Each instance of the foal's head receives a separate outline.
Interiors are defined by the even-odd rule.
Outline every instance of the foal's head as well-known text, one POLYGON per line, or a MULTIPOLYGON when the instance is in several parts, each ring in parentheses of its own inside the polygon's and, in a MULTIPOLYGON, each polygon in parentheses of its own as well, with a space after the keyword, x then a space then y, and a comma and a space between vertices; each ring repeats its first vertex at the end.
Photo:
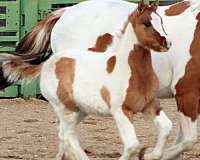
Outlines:
POLYGON ((143 0, 138 4, 138 8, 129 16, 129 20, 132 24, 137 38, 140 44, 144 47, 150 49, 152 49, 159 52, 163 52, 168 51, 171 45, 171 43, 168 39, 167 41, 167 35, 163 27, 162 20, 162 19, 156 12, 158 5, 158 0, 150 5, 145 4, 144 1, 145 0, 143 0))

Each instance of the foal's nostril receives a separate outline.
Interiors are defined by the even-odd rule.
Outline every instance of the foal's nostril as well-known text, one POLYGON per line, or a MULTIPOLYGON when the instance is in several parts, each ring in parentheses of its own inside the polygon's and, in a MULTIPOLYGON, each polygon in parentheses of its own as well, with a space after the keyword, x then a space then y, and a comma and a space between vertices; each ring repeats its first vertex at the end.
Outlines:
POLYGON ((163 40, 163 46, 168 46, 168 44, 166 40, 163 40))
POLYGON ((162 48, 161 46, 162 50, 161 48, 162 52, 167 52, 170 48, 172 44, 171 41, 170 41, 166 39, 162 41, 162 48))
POLYGON ((165 38, 164 40, 163 38, 163 46, 164 46, 169 49, 170 48, 172 44, 171 41, 165 38))
POLYGON ((166 43, 167 48, 169 48, 173 45, 172 44, 170 41, 166 41, 167 45, 166 43))

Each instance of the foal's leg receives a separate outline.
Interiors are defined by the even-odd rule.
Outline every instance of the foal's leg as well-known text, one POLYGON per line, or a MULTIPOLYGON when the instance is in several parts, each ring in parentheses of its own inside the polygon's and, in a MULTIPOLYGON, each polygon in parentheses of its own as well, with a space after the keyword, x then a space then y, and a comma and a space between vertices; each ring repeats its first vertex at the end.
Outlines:
POLYGON ((178 143, 170 148, 166 151, 163 157, 163 160, 173 160, 179 156, 180 156, 180 154, 184 152, 192 149, 197 140, 197 121, 198 113, 199 101, 198 92, 194 90, 192 91, 184 94, 180 96, 177 95, 176 98, 179 111, 179 117, 180 129, 179 136, 181 136, 182 137, 178 143))
POLYGON ((58 117, 60 122, 59 129, 59 140, 60 138, 59 152, 57 156, 57 160, 89 160, 87 156, 81 147, 77 136, 75 130, 75 128, 80 121, 87 115, 82 112, 70 112, 72 113, 66 112, 66 111, 62 105, 56 105, 51 103, 53 106, 56 113, 58 117))
POLYGON ((158 160, 162 157, 164 150, 165 145, 171 129, 172 127, 172 123, 170 120, 161 109, 160 106, 159 101, 155 99, 148 105, 144 111, 144 113, 152 116, 153 114, 154 119, 154 123, 156 126, 158 130, 158 137, 156 145, 152 152, 148 153, 145 154, 144 157, 145 160, 158 160))
POLYGON ((131 160, 131 159, 139 150, 139 142, 135 132, 135 130, 132 124, 129 119, 122 110, 121 108, 117 108, 116 110, 111 110, 111 113, 113 117, 116 122, 120 135, 124 145, 124 150, 122 155, 120 159, 121 160, 131 160))

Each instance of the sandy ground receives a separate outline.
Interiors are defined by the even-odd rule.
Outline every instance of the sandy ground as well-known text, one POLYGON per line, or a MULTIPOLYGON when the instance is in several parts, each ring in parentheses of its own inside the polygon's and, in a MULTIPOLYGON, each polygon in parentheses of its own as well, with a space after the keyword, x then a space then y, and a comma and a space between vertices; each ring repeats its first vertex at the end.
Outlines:
MULTIPOLYGON (((48 103, 44 101, 33 99, 29 100, 17 99, 12 99, 8 100, 0 100, 0 160, 54 160, 57 152, 58 145, 57 136, 57 121, 52 109, 48 103)), ((122 150, 122 145, 116 129, 114 121, 110 118, 105 118, 89 116, 80 124, 78 129, 82 145, 85 150, 86 149, 91 160, 113 160, 118 159, 122 150)), ((136 128, 137 133, 140 140, 145 146, 154 146, 156 131, 151 121, 144 119, 143 115, 139 114, 134 117, 133 122, 136 128)), ((162 106, 173 121, 174 125, 174 128, 169 138, 169 145, 172 143, 176 133, 176 107, 174 99, 162 100, 162 106)), ((186 153, 182 156, 182 160, 200 160, 200 137, 193 151, 186 153)))

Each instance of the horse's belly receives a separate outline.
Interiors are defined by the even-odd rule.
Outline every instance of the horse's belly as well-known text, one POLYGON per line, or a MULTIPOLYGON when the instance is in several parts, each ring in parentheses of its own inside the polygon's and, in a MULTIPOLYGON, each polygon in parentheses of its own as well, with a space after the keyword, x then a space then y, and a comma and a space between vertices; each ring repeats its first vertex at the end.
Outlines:
POLYGON ((158 93, 158 97, 161 98, 173 98, 174 95, 173 94, 170 87, 165 87, 167 88, 160 88, 158 93))
POLYGON ((74 76, 76 77, 73 86, 73 97, 75 101, 79 107, 79 109, 86 113, 90 114, 101 115, 109 115, 110 111, 110 109, 109 107, 104 100, 101 94, 101 90, 104 85, 103 81, 102 81, 98 78, 98 75, 96 75, 96 77, 91 74, 87 76, 85 71, 81 76, 81 74, 74 76))
POLYGON ((87 91, 85 91, 85 94, 80 93, 80 95, 77 91, 74 97, 75 102, 78 104, 80 110, 84 112, 84 113, 97 115, 106 116, 110 115, 110 110, 109 108, 103 100, 100 94, 100 92, 95 94, 94 93, 90 93, 87 91))
POLYGON ((168 55, 167 54, 165 55, 163 54, 161 55, 154 53, 152 55, 152 64, 155 72, 159 80, 159 90, 158 94, 159 98, 171 98, 173 95, 171 88, 173 76, 173 72, 171 68, 172 68, 169 63, 168 59, 168 55))

